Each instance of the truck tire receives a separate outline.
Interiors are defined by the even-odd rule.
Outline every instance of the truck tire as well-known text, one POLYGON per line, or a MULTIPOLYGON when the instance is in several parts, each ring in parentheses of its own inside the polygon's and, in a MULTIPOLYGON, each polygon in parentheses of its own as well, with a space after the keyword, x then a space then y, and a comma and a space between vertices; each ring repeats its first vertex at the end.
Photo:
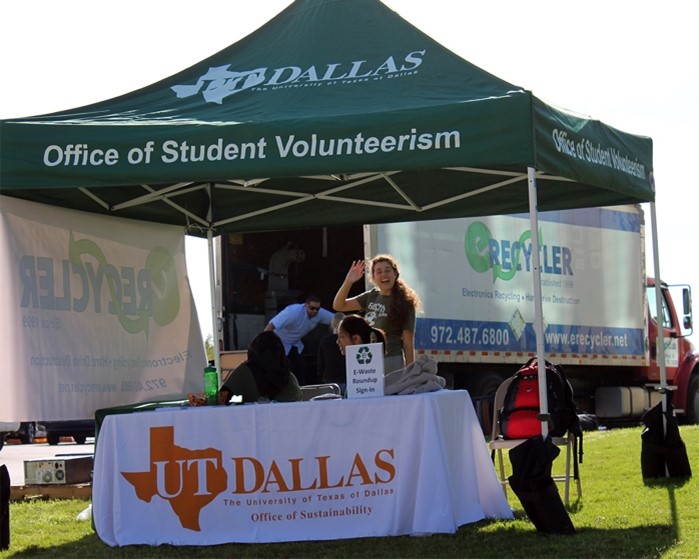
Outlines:
POLYGON ((689 424, 699 424, 699 374, 694 374, 691 378, 688 387, 686 411, 686 419, 689 424))
POLYGON ((86 440, 86 435, 73 435, 73 440, 74 438, 75 443, 80 444, 85 444, 86 440))
POLYGON ((33 422, 27 422, 22 424, 21 435, 20 440, 22 444, 32 444, 35 442, 36 432, 36 424, 33 422))
POLYGON ((47 434, 47 441, 49 445, 54 446, 59 444, 60 440, 60 435, 56 434, 47 434))
POLYGON ((473 401, 477 416, 482 428, 484 435, 490 436, 492 432, 493 422, 493 402, 496 391, 504 379, 501 375, 493 372, 479 375, 468 383, 468 391, 473 401))

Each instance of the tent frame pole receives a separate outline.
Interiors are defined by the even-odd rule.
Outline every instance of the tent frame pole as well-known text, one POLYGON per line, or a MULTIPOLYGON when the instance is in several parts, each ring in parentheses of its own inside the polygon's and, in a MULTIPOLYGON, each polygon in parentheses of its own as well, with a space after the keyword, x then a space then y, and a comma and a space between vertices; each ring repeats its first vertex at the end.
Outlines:
POLYGON ((545 439, 548 434, 548 406, 546 386, 545 347, 544 339, 540 257, 540 244, 538 222, 538 203, 536 177, 536 170, 532 167, 527 167, 530 224, 532 243, 532 276, 534 292, 534 306, 535 314, 533 327, 534 326, 536 342, 536 352, 538 368, 538 382, 542 435, 545 439))
POLYGON ((221 352, 216 334, 218 327, 216 295, 216 278, 214 262, 213 235, 212 230, 208 228, 207 233, 208 263, 209 267, 210 293, 210 299, 212 322, 212 330, 213 334, 212 339, 214 354, 214 365, 216 369, 218 377, 218 386, 221 387, 221 352))
MULTIPOLYGON (((650 202, 651 225, 652 247, 653 251, 656 307, 656 359, 659 367, 660 379, 661 406, 663 422, 663 440, 667 431, 667 418, 669 393, 667 382, 667 377, 665 357, 665 345, 662 308, 662 299, 663 295, 661 287, 661 281, 659 255, 659 246, 657 228, 657 220, 655 202, 650 202)), ((669 474, 666 463, 666 478, 669 474)))
POLYGON ((214 364, 217 374, 217 385, 220 389, 221 383, 221 349, 218 342, 218 334, 217 336, 219 322, 217 313, 218 307, 217 303, 216 276, 213 241, 213 229, 211 225, 213 218, 213 211, 212 190, 214 185, 211 183, 207 185, 207 191, 209 199, 209 207, 207 211, 207 220, 210 225, 207 230, 207 239, 208 261, 210 289, 210 297, 212 328, 212 339, 214 355, 214 364))
MULTIPOLYGON (((664 395, 667 391, 667 378, 665 356, 665 350, 664 331, 662 317, 662 300, 663 295, 661 285, 661 281, 659 255, 659 244, 658 240, 655 202, 650 202, 651 225, 652 245, 654 265, 654 269, 656 304, 656 319, 657 325, 656 354, 661 380, 660 391, 664 395)), ((662 400, 663 406, 663 412, 667 412, 667 405, 666 398, 663 396, 662 400)))

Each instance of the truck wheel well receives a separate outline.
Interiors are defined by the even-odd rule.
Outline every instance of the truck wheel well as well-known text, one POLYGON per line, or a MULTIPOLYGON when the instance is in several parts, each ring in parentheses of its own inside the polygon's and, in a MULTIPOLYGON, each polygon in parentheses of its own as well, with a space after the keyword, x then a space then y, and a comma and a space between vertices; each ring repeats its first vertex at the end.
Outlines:
POLYGON ((699 372, 695 371, 692 376, 688 384, 686 408, 686 421, 690 424, 699 424, 699 372))

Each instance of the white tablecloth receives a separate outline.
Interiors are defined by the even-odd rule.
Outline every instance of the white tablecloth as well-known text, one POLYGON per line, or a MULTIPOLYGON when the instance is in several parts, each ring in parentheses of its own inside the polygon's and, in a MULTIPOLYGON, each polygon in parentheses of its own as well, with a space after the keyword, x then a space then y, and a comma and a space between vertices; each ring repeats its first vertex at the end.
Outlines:
POLYGON ((458 526, 485 518, 509 518, 513 516, 496 477, 468 392, 444 390, 427 394, 360 399, 247 405, 226 407, 172 408, 106 417, 99 432, 94 463, 93 510, 95 528, 100 538, 110 546, 136 544, 210 545, 231 542, 269 542, 455 532, 458 526))

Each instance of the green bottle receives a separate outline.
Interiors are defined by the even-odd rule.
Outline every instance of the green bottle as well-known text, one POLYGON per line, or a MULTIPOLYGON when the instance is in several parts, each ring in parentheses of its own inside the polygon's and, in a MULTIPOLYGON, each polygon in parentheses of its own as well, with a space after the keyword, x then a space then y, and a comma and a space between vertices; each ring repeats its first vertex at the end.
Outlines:
POLYGON ((207 405, 217 405, 218 401, 218 376, 216 368, 210 365, 204 369, 203 377, 204 375, 204 392, 207 405))

